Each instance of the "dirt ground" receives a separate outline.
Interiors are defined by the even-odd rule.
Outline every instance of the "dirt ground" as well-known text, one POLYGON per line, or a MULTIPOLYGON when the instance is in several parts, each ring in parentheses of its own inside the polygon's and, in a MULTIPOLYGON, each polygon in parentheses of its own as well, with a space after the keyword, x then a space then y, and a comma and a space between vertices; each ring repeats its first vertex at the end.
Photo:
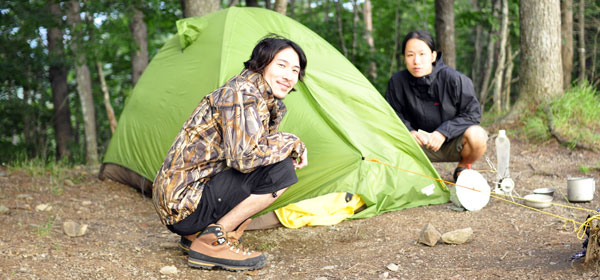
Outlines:
MULTIPOLYGON (((263 269, 252 272, 236 272, 199 270, 188 267, 186 258, 177 247, 178 237, 161 225, 149 199, 130 187, 110 181, 98 181, 95 170, 87 171, 81 168, 43 173, 3 166, 0 170, 0 209, 5 207, 0 216, 0 279, 320 279, 600 279, 599 265, 585 265, 582 259, 572 261, 570 257, 582 250, 582 240, 578 239, 571 225, 563 228, 564 220, 494 198, 482 210, 474 212, 451 210, 451 203, 414 208, 383 214, 369 219, 349 220, 333 226, 292 229, 281 228, 245 232, 244 245, 266 252, 269 262, 263 269), (471 227, 474 233, 467 243, 459 245, 440 244, 430 247, 417 243, 419 233, 428 222, 442 232, 471 227), (89 226, 83 236, 69 237, 63 232, 63 223, 69 220, 89 226), (159 271, 166 266, 176 266, 177 274, 163 274, 159 271), (44 203, 52 208, 43 210, 44 203)), ((599 166, 600 154, 581 150, 571 151, 552 141, 541 144, 531 144, 512 139, 511 170, 518 194, 525 195, 540 187, 555 187, 566 194, 567 177, 584 175, 579 169, 583 166, 599 166)), ((552 205, 544 210, 559 216, 583 222, 589 212, 552 205)), ((592 202, 572 204, 577 207, 590 209, 599 208, 600 195, 597 190, 592 202)), ((444 179, 450 179, 454 164, 435 164, 444 179)), ((491 182, 495 174, 484 172, 489 169, 484 159, 473 165, 491 182)), ((495 163, 492 137, 486 155, 495 163)), ((594 177, 598 187, 600 172, 593 168, 586 176, 594 177)), ((565 204, 558 191, 554 202, 565 204)))

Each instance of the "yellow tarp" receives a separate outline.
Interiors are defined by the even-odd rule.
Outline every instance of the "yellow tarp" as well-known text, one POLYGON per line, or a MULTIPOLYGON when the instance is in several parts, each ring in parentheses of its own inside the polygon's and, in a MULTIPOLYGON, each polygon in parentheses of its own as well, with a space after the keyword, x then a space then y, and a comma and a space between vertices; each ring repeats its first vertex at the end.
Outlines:
POLYGON ((332 225, 336 224, 353 215, 357 209, 364 205, 364 201, 357 195, 353 195, 350 201, 346 202, 347 193, 332 193, 290 204, 274 211, 280 221, 285 227, 292 228, 298 228, 303 226, 332 225))

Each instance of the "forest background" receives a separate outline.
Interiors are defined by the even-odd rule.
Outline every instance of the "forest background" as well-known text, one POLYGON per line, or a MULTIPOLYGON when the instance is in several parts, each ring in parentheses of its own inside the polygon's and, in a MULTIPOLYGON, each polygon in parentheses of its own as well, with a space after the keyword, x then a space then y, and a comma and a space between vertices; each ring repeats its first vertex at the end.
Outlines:
POLYGON ((33 159, 45 164, 55 162, 96 166, 102 159, 121 112, 137 81, 152 58, 176 31, 175 21, 182 18, 202 15, 232 6, 249 6, 275 10, 307 26, 332 44, 366 76, 383 96, 391 74, 404 68, 401 42, 407 32, 418 28, 433 33, 446 63, 472 79, 484 112, 484 127, 508 126, 529 141, 542 141, 552 137, 569 146, 595 150, 600 149, 600 70, 598 41, 600 33, 600 1, 596 0, 331 0, 187 0, 175 1, 141 0, 111 1, 107 0, 59 1, 28 0, 24 1, 3 1, 0 5, 0 162, 4 165, 18 165, 33 159))

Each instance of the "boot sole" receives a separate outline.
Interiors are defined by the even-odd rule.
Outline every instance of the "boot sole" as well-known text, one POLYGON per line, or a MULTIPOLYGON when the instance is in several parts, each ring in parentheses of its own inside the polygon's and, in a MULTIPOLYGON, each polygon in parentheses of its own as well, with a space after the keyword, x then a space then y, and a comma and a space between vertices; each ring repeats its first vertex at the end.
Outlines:
POLYGON ((242 266, 226 265, 218 263, 190 258, 188 258, 188 265, 192 267, 211 270, 212 268, 219 267, 225 270, 231 271, 235 271, 254 270, 259 269, 265 266, 266 260, 264 259, 255 265, 251 266, 242 266))

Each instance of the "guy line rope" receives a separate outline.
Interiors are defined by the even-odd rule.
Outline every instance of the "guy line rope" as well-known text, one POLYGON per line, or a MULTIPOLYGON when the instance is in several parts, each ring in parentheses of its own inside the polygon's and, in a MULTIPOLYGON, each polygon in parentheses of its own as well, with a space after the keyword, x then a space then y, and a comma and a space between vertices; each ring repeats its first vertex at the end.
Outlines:
MULTIPOLYGON (((550 202, 552 205, 595 213, 595 215, 591 215, 585 222, 581 223, 569 218, 564 217, 545 211, 519 203, 515 202, 514 198, 531 201, 540 202, 535 200, 527 199, 517 196, 502 194, 492 194, 490 191, 490 197, 491 197, 517 205, 526 208, 548 215, 558 218, 565 221, 563 228, 566 228, 567 224, 571 223, 573 226, 573 231, 577 233, 577 238, 582 239, 584 238, 586 230, 590 227, 593 220, 600 220, 600 214, 598 211, 584 208, 550 202), (512 201, 500 196, 510 197, 512 201)), ((401 168, 390 164, 385 163, 375 158, 366 158, 365 156, 364 160, 381 164, 392 168, 424 177, 438 181, 442 183, 443 187, 447 190, 448 187, 444 184, 448 184, 468 189, 479 192, 481 191, 466 186, 458 185, 452 182, 430 176, 406 169, 401 168)))

